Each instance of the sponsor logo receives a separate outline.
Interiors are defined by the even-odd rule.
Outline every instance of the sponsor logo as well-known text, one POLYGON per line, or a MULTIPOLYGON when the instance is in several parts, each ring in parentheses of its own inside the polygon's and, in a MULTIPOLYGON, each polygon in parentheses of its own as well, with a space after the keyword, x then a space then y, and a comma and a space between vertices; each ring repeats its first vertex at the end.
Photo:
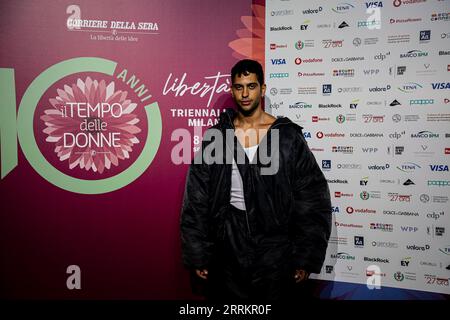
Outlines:
POLYGON ((363 228, 363 225, 355 224, 351 223, 349 224, 345 223, 341 223, 336 221, 335 224, 336 227, 354 228, 363 228))
POLYGON ((424 87, 423 86, 417 83, 409 82, 411 83, 407 83, 401 86, 397 87, 398 90, 404 93, 410 93, 420 89, 424 87))
POLYGON ((411 245, 406 245, 406 249, 408 250, 417 251, 425 251, 430 249, 430 245, 426 244, 427 245, 423 245, 409 244, 411 245))
POLYGON ((343 133, 323 133, 322 131, 318 131, 316 134, 316 137, 319 139, 321 139, 325 137, 328 138, 344 138, 345 136, 345 134, 343 133))
POLYGON ((410 216, 419 216, 419 213, 417 212, 402 211, 388 210, 383 210, 383 214, 390 215, 410 216))
POLYGON ((335 48, 342 47, 343 45, 343 41, 345 40, 338 40, 324 39, 326 40, 322 40, 323 48, 335 48))
POLYGON ((366 3, 366 8, 379 8, 383 7, 383 5, 382 1, 373 1, 371 2, 366 2, 365 5, 366 3))
POLYGON ((347 184, 349 183, 347 179, 327 179, 327 182, 330 183, 343 184, 347 184))
POLYGON ((404 258, 400 261, 400 265, 406 267, 408 267, 410 262, 411 262, 411 257, 407 257, 405 258, 404 258))
POLYGON ((339 213, 340 211, 339 207, 338 206, 336 207, 333 206, 332 209, 332 213, 339 213))
POLYGON ((335 198, 348 197, 352 198, 353 197, 353 193, 346 193, 338 191, 335 191, 334 194, 335 198))
POLYGON ((331 160, 322 160, 322 169, 325 170, 331 170, 331 160))
POLYGON ((294 14, 294 10, 290 10, 284 9, 286 10, 281 10, 271 11, 271 15, 272 17, 279 16, 285 16, 292 15, 294 14))
POLYGON ((347 208, 346 206, 346 211, 348 214, 359 213, 375 214, 377 210, 365 208, 354 208, 350 206, 348 206, 347 208))
POLYGON ((448 287, 449 285, 449 278, 447 277, 439 277, 435 275, 425 274, 424 277, 427 285, 428 284, 436 286, 443 286, 448 287))
POLYGON ((444 211, 437 212, 433 211, 432 213, 428 213, 427 212, 426 217, 432 219, 437 220, 443 216, 444 216, 444 211))
POLYGON ((339 252, 335 254, 331 254, 330 257, 333 259, 352 260, 355 260, 355 256, 353 256, 347 253, 343 252, 339 252))
POLYGON ((279 44, 271 43, 270 46, 270 50, 282 49, 287 48, 287 44, 279 44))
POLYGON ((378 223, 370 223, 370 229, 375 230, 379 230, 385 232, 392 232, 393 230, 393 226, 392 224, 378 223))
POLYGON ((342 77, 354 77, 355 73, 355 69, 334 69, 332 73, 333 76, 342 77))
POLYGON ((332 152, 335 153, 353 154, 353 146, 332 146, 332 152))
POLYGON ((337 27, 340 29, 347 27, 349 27, 349 25, 344 21, 337 27))
POLYGON ((323 61, 323 59, 321 58, 309 58, 303 59, 298 57, 294 60, 295 64, 300 65, 304 63, 322 63, 323 61))
POLYGON ((286 64, 286 60, 284 59, 270 59, 273 66, 274 65, 284 65, 286 64))
POLYGON ((402 195, 397 193, 389 192, 388 195, 390 201, 395 202, 410 202, 411 200, 412 195, 402 195))
POLYGON ((390 44, 402 44, 409 43, 410 41, 410 35, 408 34, 401 34, 399 35, 388 35, 387 43, 390 44))
POLYGON ((374 56, 374 60, 379 60, 383 61, 383 60, 388 58, 390 56, 390 52, 385 52, 387 53, 379 53, 374 56))
POLYGON ((342 105, 340 104, 318 104, 318 108, 342 108, 342 105))
POLYGON ((323 95, 330 95, 332 92, 332 85, 330 84, 323 84, 322 87, 323 95))
POLYGON ((369 165, 368 168, 370 170, 378 170, 376 171, 384 170, 382 171, 389 169, 390 167, 389 163, 384 165, 369 165))
POLYGON ((446 55, 450 55, 450 50, 445 50, 447 51, 441 50, 438 52, 439 56, 446 55))
POLYGON ((348 3, 340 3, 330 9, 333 11, 333 12, 342 14, 346 13, 355 7, 352 4, 348 3))
POLYGON ((428 186, 437 186, 439 187, 450 186, 450 181, 446 180, 428 180, 427 183, 428 186))
POLYGON ((325 73, 315 72, 298 72, 298 77, 312 77, 325 76, 325 73))
POLYGON ((309 14, 317 14, 321 12, 322 12, 323 8, 320 6, 316 9, 307 9, 302 11, 302 13, 306 15, 309 14))
POLYGON ((314 40, 298 40, 294 45, 294 46, 297 50, 301 50, 305 48, 315 47, 314 46, 314 40))
POLYGON ((438 164, 440 165, 429 165, 429 166, 431 170, 432 171, 437 172, 441 172, 445 171, 448 172, 449 170, 449 169, 448 165, 442 165, 438 164))
POLYGON ((290 109, 294 108, 295 110, 295 108, 308 109, 312 108, 312 105, 305 102, 297 102, 293 104, 290 104, 289 107, 290 109))
POLYGON ((364 247, 364 237, 362 236, 354 236, 354 246, 360 248, 364 247))
POLYGON ((412 105, 423 105, 434 104, 434 99, 411 99, 413 100, 409 100, 409 104, 412 105))
POLYGON ((418 231, 418 227, 414 226, 400 226, 402 232, 416 232, 418 231))
POLYGON ((289 77, 289 73, 269 73, 269 78, 287 78, 289 77))
POLYGON ((445 231, 445 227, 436 226, 432 225, 434 226, 427 226, 427 235, 431 235, 434 239, 434 236, 440 237, 444 235, 445 231))
POLYGON ((402 5, 406 5, 422 3, 428 1, 426 0, 394 0, 393 3, 394 7, 400 7, 402 5))
POLYGON ((414 133, 410 135, 412 139, 413 138, 439 138, 439 134, 436 134, 429 131, 421 131, 419 132, 414 134, 414 133))
POLYGON ((400 54, 400 58, 411 58, 424 57, 428 56, 428 52, 424 52, 420 50, 411 50, 406 53, 402 53, 400 54))
POLYGON ((421 22, 422 20, 422 18, 412 18, 402 19, 390 18, 389 21, 390 24, 401 23, 412 23, 421 22))
POLYGON ((362 153, 376 153, 379 149, 375 147, 363 147, 360 149, 364 152, 362 153))
POLYGON ((283 26, 285 25, 282 26, 270 27, 270 31, 284 31, 293 30, 292 26, 283 26))
POLYGON ((373 257, 368 257, 364 256, 364 258, 363 258, 365 262, 369 262, 382 263, 390 263, 389 259, 385 258, 373 257))
POLYGON ((326 265, 325 267, 326 273, 330 274, 331 273, 333 272, 334 266, 330 265, 326 265))
POLYGON ((397 167, 398 170, 409 173, 421 168, 420 165, 410 162, 406 162, 398 166, 397 167))
POLYGON ((343 163, 345 164, 339 164, 337 165, 337 169, 351 169, 353 170, 358 169, 362 169, 362 168, 361 164, 343 163))
POLYGON ((331 62, 348 62, 361 61, 365 60, 365 57, 363 56, 352 56, 350 57, 335 57, 331 58, 331 62))
POLYGON ((431 30, 423 30, 419 32, 419 40, 422 44, 423 43, 430 41, 431 37, 431 30))
POLYGON ((355 93, 362 92, 363 88, 361 87, 342 87, 337 89, 338 93, 355 93))
POLYGON ((446 89, 450 89, 450 82, 443 82, 439 83, 432 83, 431 85, 433 90, 439 90, 446 89))
POLYGON ((398 243, 396 243, 388 241, 387 242, 383 241, 372 241, 372 243, 371 243, 373 247, 389 248, 393 248, 394 249, 398 248, 398 243))
POLYGON ((401 103, 399 103, 396 99, 392 101, 389 105, 390 106, 394 106, 401 105, 401 103))
POLYGON ((450 13, 446 12, 442 12, 444 13, 432 13, 430 21, 450 21, 450 13))
POLYGON ((368 88, 369 92, 385 92, 390 90, 392 86, 388 85, 385 87, 379 87, 375 86, 377 87, 368 88))

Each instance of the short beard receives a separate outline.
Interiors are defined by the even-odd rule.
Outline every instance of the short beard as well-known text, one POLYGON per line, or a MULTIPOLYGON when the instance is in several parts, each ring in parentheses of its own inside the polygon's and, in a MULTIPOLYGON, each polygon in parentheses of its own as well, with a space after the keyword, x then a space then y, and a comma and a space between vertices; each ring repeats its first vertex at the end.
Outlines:
POLYGON ((247 116, 251 116, 255 111, 258 107, 260 103, 260 99, 256 100, 258 101, 254 101, 254 102, 249 110, 245 110, 239 105, 241 104, 236 103, 238 107, 238 111, 242 114, 247 117, 247 116))

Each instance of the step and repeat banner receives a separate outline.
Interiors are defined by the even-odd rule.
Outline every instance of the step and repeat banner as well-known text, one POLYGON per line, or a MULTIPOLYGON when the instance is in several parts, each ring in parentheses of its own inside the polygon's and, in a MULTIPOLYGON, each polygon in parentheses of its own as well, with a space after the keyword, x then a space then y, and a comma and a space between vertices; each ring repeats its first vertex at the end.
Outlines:
POLYGON ((156 0, 7 1, 0 2, 0 133, 1 155, 0 208, 0 294, 2 298, 60 298, 167 299, 192 298, 188 272, 182 267, 179 236, 179 219, 186 172, 205 128, 213 125, 222 109, 233 106, 229 91, 229 71, 238 59, 254 55, 257 49, 262 63, 264 58, 264 1, 156 0))
POLYGON ((434 0, 356 1, 316 1, 268 0, 266 11, 266 73, 268 86, 266 104, 268 111, 277 116, 287 116, 304 128, 304 136, 329 182, 333 206, 333 230, 323 270, 315 278, 319 279, 367 285, 369 289, 391 287, 450 294, 450 258, 449 224, 450 220, 450 81, 450 2, 434 0))

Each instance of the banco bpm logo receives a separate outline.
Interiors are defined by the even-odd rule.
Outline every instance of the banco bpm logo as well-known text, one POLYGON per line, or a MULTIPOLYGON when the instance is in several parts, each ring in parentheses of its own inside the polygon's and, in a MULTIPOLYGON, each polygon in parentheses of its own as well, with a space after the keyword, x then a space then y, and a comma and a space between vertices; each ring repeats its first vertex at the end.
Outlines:
POLYGON ((136 179, 146 170, 153 160, 159 147, 162 133, 162 121, 158 103, 153 101, 148 89, 137 76, 124 68, 118 68, 117 62, 97 57, 81 57, 63 61, 51 66, 36 77, 26 90, 22 98, 16 115, 16 104, 14 74, 14 69, 0 68, 0 132, 1 154, 1 175, 2 179, 18 165, 17 136, 21 148, 26 158, 31 165, 44 179, 57 186, 68 191, 85 194, 99 194, 113 191, 128 185, 136 179))

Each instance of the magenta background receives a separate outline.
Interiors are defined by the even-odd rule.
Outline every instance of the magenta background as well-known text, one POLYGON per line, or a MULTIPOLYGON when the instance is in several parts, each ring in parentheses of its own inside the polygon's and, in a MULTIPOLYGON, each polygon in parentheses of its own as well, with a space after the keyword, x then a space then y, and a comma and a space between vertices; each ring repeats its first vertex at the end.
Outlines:
MULTIPOLYGON (((175 128, 188 126, 185 118, 172 118, 169 109, 174 106, 187 107, 207 106, 207 98, 186 95, 176 98, 172 95, 162 96, 162 90, 169 73, 178 78, 187 71, 190 85, 206 76, 227 73, 236 61, 228 44, 237 38, 236 31, 244 27, 240 19, 242 15, 252 15, 251 4, 265 2, 252 0, 215 1, 207 0, 171 1, 147 0, 136 1, 112 0, 92 1, 80 0, 75 3, 81 7, 81 19, 92 19, 130 21, 158 21, 160 35, 139 35, 139 42, 90 41, 88 32, 68 32, 65 27, 67 16, 66 7, 75 2, 67 0, 16 1, 10 0, 0 2, 0 68, 15 68, 17 108, 24 93, 34 78, 51 65, 70 58, 87 56, 107 58, 118 62, 118 68, 124 67, 139 77, 153 95, 148 101, 157 100, 162 114, 163 134, 159 149, 154 160, 144 174, 131 184, 117 191, 99 195, 84 195, 68 192, 52 185, 35 172, 25 158, 19 146, 18 166, 0 182, 0 297, 10 299, 22 298, 33 299, 61 298, 104 299, 184 299, 196 298, 191 293, 188 274, 181 264, 181 257, 178 225, 187 165, 176 166, 171 163, 170 152, 175 143, 170 141, 170 134, 175 128), (66 267, 73 264, 80 266, 82 290, 67 290, 66 285, 66 267)), ((216 95, 209 108, 225 107, 233 105, 227 95, 216 95)))

